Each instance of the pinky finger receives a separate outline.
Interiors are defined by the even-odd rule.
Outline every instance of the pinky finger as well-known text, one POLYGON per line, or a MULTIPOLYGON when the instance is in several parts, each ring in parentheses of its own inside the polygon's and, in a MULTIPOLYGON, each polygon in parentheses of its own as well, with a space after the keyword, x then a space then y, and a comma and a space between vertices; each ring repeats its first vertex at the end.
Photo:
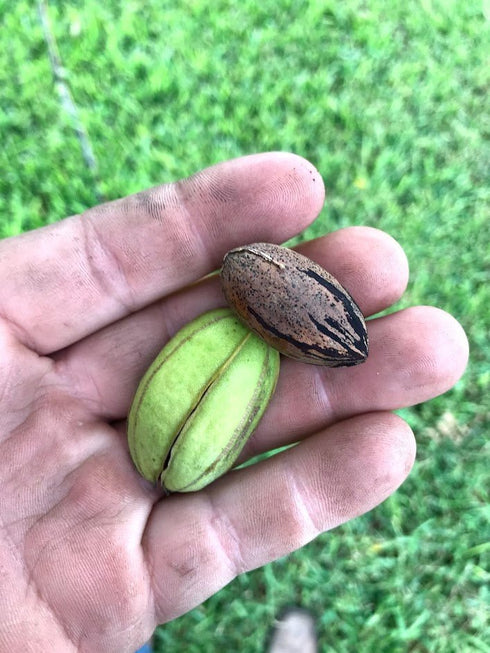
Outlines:
POLYGON ((262 462, 230 473, 201 492, 189 495, 175 495, 157 505, 148 527, 145 544, 150 568, 153 575, 152 583, 157 624, 174 618, 196 606, 240 574, 260 566, 300 548, 320 534, 372 509, 393 493, 406 478, 413 464, 415 453, 415 444, 412 432, 406 423, 394 414, 382 412, 366 414, 343 421, 303 441, 298 445, 262 462))

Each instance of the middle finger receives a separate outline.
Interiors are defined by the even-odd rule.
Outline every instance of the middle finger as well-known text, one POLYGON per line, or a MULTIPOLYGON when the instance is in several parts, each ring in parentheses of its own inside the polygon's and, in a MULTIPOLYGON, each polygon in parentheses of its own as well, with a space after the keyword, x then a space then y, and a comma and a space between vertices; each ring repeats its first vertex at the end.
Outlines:
MULTIPOLYGON (((99 331, 80 342, 55 354, 57 380, 66 383, 73 393, 86 402, 97 416, 112 420, 125 417, 139 380, 150 363, 169 338, 187 322, 207 310, 225 304, 217 277, 207 279, 135 313, 99 331)), ((299 248, 305 254, 325 267, 343 283, 359 304, 364 315, 371 315, 389 306, 399 298, 405 289, 408 276, 408 266, 402 249, 390 236, 374 228, 349 227, 304 244, 299 248)))

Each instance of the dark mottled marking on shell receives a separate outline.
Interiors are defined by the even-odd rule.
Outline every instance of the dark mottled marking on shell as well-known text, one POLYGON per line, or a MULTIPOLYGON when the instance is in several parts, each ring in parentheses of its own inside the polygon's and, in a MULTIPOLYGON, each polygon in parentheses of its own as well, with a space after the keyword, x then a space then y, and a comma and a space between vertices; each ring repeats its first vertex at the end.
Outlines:
POLYGON ((267 243, 256 243, 233 249, 225 255, 221 272, 222 286, 226 300, 244 322, 267 342, 286 356, 308 363, 333 367, 357 365, 365 360, 368 354, 368 337, 363 315, 354 300, 335 278, 313 261, 291 249, 267 243))

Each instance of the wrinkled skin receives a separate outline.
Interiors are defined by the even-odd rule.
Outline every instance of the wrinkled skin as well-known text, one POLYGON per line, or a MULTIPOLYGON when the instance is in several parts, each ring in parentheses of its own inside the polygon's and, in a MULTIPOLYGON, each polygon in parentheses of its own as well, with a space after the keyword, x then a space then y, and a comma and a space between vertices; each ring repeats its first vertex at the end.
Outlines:
MULTIPOLYGON (((0 243, 0 342, 1 352, 0 403, 0 651, 131 652, 147 639, 156 625, 184 614, 242 573, 301 547, 320 533, 368 511, 388 497, 406 478, 414 461, 415 445, 411 429, 390 411, 427 400, 449 389, 463 373, 467 358, 467 340, 455 319, 435 307, 412 307, 369 322, 370 356, 360 367, 333 370, 284 360, 276 394, 261 424, 244 451, 242 459, 296 440, 299 445, 263 462, 229 474, 199 493, 164 498, 137 475, 127 452, 125 418, 140 376, 167 339, 187 321, 224 302, 216 276, 193 283, 219 266, 227 249, 254 241, 283 242, 309 225, 323 206, 324 190, 320 175, 307 161, 293 155, 276 153, 252 156, 217 165, 191 178, 91 209, 86 213, 0 243)), ((344 229, 303 245, 299 249, 333 273, 355 298, 366 316, 376 313, 398 301, 409 278, 407 261, 398 243, 379 230, 357 227, 344 229)))

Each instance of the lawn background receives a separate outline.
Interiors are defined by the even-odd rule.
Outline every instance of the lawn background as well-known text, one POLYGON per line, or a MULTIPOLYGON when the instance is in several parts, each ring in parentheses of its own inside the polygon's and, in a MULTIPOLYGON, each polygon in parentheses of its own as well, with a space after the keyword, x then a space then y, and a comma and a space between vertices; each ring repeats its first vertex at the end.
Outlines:
POLYGON ((157 652, 262 651, 273 619, 284 605, 300 605, 316 614, 321 652, 490 652, 490 560, 489 501, 489 307, 490 33, 490 0, 344 0, 178 1, 161 0, 51 1, 47 10, 62 66, 56 81, 38 8, 46 3, 0 0, 0 236, 10 236, 80 211, 97 203, 182 177, 221 160, 258 151, 285 150, 301 154, 317 166, 325 180, 328 198, 320 217, 300 238, 308 239, 346 225, 367 224, 386 230, 404 246, 412 268, 409 289, 398 307, 422 302, 442 307, 460 319, 470 338, 471 360, 465 377, 446 396, 401 412, 414 429, 418 443, 417 463, 407 483, 382 506, 320 538, 300 551, 238 579, 191 613, 157 630, 155 642, 157 652), (77 115, 58 93, 69 87, 77 115))

